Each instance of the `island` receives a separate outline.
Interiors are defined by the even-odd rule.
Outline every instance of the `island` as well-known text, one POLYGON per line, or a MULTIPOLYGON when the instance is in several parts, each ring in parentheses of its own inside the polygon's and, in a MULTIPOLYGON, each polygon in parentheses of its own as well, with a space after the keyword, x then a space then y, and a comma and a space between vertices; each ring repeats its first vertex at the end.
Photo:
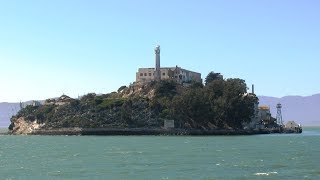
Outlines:
POLYGON ((258 108, 258 99, 252 87, 252 93, 247 92, 247 87, 245 80, 237 78, 224 79, 220 73, 210 72, 203 83, 200 73, 178 67, 160 67, 160 45, 154 49, 155 57, 155 67, 147 68, 139 68, 136 74, 136 81, 128 86, 122 86, 115 92, 104 94, 90 93, 76 99, 63 95, 58 98, 47 99, 43 103, 36 101, 20 110, 12 119, 9 128, 9 134, 70 135, 229 135, 252 134, 292 132, 302 132, 292 122, 292 128, 284 128, 282 121, 278 122, 263 108, 258 108))
POLYGON ((83 96, 76 99, 71 98, 65 95, 58 98, 48 99, 43 103, 36 102, 21 109, 16 115, 11 118, 11 123, 9 127, 9 134, 61 135, 241 135, 256 134, 277 133, 281 132, 281 128, 275 124, 268 128, 258 128, 252 125, 255 120, 256 109, 258 102, 257 96, 253 93, 248 93, 246 84, 244 80, 237 78, 224 79, 219 73, 210 72, 207 76, 204 84, 195 81, 191 81, 187 83, 181 83, 171 79, 155 81, 134 83, 129 86, 122 86, 115 92, 99 95, 92 93, 83 96))

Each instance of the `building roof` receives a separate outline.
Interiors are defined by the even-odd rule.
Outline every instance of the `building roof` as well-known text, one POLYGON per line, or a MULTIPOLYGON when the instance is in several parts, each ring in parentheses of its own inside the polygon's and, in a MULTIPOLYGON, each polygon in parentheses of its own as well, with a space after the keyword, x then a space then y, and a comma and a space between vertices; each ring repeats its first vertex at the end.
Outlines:
POLYGON ((271 109, 267 106, 259 106, 259 110, 269 110, 271 109))

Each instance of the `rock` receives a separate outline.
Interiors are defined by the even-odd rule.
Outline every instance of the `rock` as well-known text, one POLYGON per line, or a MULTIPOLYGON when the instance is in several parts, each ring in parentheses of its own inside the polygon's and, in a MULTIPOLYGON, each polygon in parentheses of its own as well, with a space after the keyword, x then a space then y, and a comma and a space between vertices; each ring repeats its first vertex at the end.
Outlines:
POLYGON ((14 135, 23 134, 29 134, 33 132, 35 130, 39 129, 45 125, 43 124, 39 124, 35 121, 31 122, 26 121, 23 116, 19 118, 15 119, 12 120, 12 130, 9 131, 10 134, 16 134, 14 135))

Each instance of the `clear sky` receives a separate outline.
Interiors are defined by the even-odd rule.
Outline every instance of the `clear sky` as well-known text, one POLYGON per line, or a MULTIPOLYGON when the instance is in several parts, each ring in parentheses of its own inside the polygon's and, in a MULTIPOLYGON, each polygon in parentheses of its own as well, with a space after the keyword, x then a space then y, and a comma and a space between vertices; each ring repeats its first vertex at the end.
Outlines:
POLYGON ((256 94, 279 97, 287 95, 298 95, 305 96, 320 93, 320 1, 316 0, 240 0, 122 0, 107 1, 103 0, 0 0, 0 102, 8 101, 13 102, 56 97, 64 94, 74 97, 91 92, 104 93, 115 91, 122 85, 128 85, 135 80, 135 73, 139 67, 154 67, 154 48, 158 43, 161 47, 161 66, 178 66, 202 73, 203 80, 210 71, 222 73, 226 79, 236 77, 245 79, 248 85, 255 84, 256 94))

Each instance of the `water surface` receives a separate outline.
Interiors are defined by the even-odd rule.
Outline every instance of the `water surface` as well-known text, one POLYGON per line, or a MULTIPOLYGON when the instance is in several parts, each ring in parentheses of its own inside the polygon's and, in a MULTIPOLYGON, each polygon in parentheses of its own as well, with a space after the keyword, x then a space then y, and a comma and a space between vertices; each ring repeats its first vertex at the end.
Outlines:
POLYGON ((300 134, 282 134, 243 136, 203 136, 199 137, 185 136, 6 136, 0 136, 0 171, 1 179, 221 179, 320 179, 320 128, 304 128, 304 132, 300 134))

